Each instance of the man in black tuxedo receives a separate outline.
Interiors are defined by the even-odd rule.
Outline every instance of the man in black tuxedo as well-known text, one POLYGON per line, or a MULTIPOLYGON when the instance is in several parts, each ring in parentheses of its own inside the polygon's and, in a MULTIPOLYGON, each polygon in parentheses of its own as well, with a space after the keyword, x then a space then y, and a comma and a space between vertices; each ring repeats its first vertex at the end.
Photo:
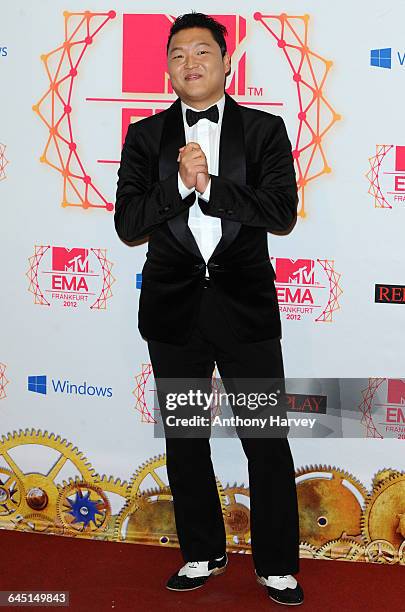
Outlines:
MULTIPOLYGON (((121 239, 130 242, 149 236, 147 259, 143 268, 139 312, 139 331, 147 341, 158 392, 160 380, 210 380, 216 363, 226 389, 241 389, 240 379, 284 379, 279 311, 267 241, 267 231, 285 232, 295 223, 298 199, 291 145, 281 117, 238 105, 225 91, 226 76, 230 73, 230 58, 225 46, 226 27, 206 15, 193 13, 180 16, 172 25, 167 45, 169 77, 178 98, 167 110, 129 126, 121 158, 116 200, 115 227, 121 239)), ((248 461, 250 495, 251 545, 257 581, 267 587, 268 595, 279 603, 298 604, 303 602, 303 591, 292 574, 299 572, 299 529, 294 466, 287 437, 244 437, 238 434, 248 461)), ((185 565, 168 580, 168 589, 187 590, 203 586, 210 576, 224 572, 227 564, 225 529, 210 453, 209 437, 171 437, 166 426, 167 471, 173 499, 177 531, 185 565)), ((161 404, 162 418, 167 415, 161 404)))

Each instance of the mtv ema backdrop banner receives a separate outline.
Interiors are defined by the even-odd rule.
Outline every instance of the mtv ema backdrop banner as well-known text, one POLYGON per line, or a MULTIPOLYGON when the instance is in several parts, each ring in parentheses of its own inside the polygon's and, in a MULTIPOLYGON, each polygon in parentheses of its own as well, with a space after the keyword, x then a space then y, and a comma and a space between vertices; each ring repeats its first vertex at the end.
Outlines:
MULTIPOLYGON (((300 510, 301 550, 302 557, 386 563, 405 563, 405 374, 403 357, 405 301, 404 241, 405 201, 405 137, 402 118, 405 51, 403 37, 404 5, 388 0, 383 11, 378 1, 340 2, 338 12, 330 3, 292 0, 253 3, 207 0, 203 6, 183 2, 83 2, 59 0, 15 1, 0 8, 0 217, 1 221, 0 384, 0 528, 169 547, 178 546, 170 491, 165 470, 164 440, 155 437, 154 379, 146 344, 137 330, 137 313, 147 242, 128 247, 116 237, 113 220, 118 164, 128 125, 165 109, 176 99, 166 71, 165 45, 169 28, 176 16, 192 9, 206 11, 227 25, 232 67, 226 89, 239 103, 283 117, 292 145, 300 197, 298 221, 290 235, 268 237, 283 325, 283 347, 287 377, 318 381, 315 392, 296 393, 290 415, 328 415, 330 396, 322 391, 324 378, 351 381, 351 410, 358 419, 357 437, 331 437, 326 426, 322 435, 291 438, 300 510)), ((249 498, 246 461, 238 438, 212 439, 212 450, 230 552, 250 553, 249 498)), ((189 490, 201 486, 194 479, 189 490)))

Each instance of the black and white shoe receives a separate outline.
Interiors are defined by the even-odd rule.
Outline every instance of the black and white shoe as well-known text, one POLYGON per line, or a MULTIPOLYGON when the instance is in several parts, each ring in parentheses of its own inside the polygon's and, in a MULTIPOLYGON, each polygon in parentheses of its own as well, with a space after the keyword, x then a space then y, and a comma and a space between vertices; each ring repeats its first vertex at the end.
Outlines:
POLYGON ((297 580, 292 575, 274 576, 259 576, 256 571, 257 581, 264 586, 266 586, 269 597, 275 602, 286 605, 299 605, 303 603, 304 599, 303 591, 297 580))
POLYGON ((199 561, 187 562, 178 572, 171 576, 166 585, 167 588, 171 590, 182 591, 193 590, 203 586, 210 576, 222 574, 225 571, 228 561, 226 552, 222 557, 208 561, 199 561))

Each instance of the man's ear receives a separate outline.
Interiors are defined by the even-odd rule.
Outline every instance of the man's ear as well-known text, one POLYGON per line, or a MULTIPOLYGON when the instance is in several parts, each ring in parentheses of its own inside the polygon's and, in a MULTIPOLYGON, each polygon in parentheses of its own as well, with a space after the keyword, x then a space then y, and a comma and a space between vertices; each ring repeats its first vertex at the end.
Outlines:
POLYGON ((228 52, 227 51, 224 55, 223 60, 225 73, 227 77, 230 73, 231 71, 231 60, 230 56, 228 52))

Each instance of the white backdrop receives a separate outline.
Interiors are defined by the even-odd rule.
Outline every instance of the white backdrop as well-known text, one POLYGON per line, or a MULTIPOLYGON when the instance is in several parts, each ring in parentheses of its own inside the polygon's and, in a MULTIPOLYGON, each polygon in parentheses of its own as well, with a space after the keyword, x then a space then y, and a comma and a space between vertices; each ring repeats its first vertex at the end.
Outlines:
MULTIPOLYGON (((112 213, 104 208, 62 207, 63 183, 60 158, 52 144, 45 154, 52 108, 49 94, 40 107, 44 120, 31 108, 39 103, 50 87, 46 64, 54 81, 67 72, 65 56, 58 74, 55 62, 62 54, 56 52, 47 63, 39 57, 56 49, 65 41, 63 11, 105 13, 113 9, 117 14, 94 33, 104 18, 93 16, 90 27, 94 35, 78 67, 70 99, 74 138, 85 173, 72 164, 71 174, 87 174, 107 202, 114 202, 122 133, 122 108, 166 108, 174 94, 142 91, 123 92, 123 15, 133 13, 166 14, 167 4, 151 0, 146 4, 120 1, 101 7, 100 2, 52 1, 17 1, 1 6, 0 47, 7 50, 0 57, 0 156, 1 298, 0 362, 4 370, 0 408, 0 436, 27 428, 51 432, 69 440, 83 452, 97 473, 129 480, 141 463, 164 451, 164 441, 153 439, 153 425, 142 418, 134 393, 144 364, 149 364, 147 346, 137 331, 138 290, 135 280, 144 263, 147 243, 130 249, 116 237, 112 213), (32 275, 34 250, 37 245, 84 249, 105 249, 105 258, 112 263, 111 293, 103 308, 89 308, 90 298, 76 307, 63 306, 64 300, 49 298, 50 306, 36 303, 27 272, 32 275), (51 379, 112 388, 112 398, 53 392, 51 379), (46 396, 27 390, 27 378, 36 375, 47 375, 48 389, 46 396)), ((290 17, 309 14, 307 43, 316 82, 321 90, 320 118, 324 127, 330 122, 330 108, 341 117, 321 138, 324 161, 331 171, 311 180, 305 188, 305 213, 290 236, 268 236, 272 258, 315 260, 315 282, 327 283, 327 277, 316 260, 333 261, 339 288, 338 304, 329 320, 316 322, 314 315, 288 321, 283 313, 283 344, 286 375, 292 377, 404 377, 403 340, 405 307, 374 303, 375 283, 404 284, 404 203, 394 202, 392 209, 376 208, 367 174, 378 144, 403 145, 403 70, 399 58, 403 50, 404 2, 391 0, 383 6, 375 0, 339 3, 338 8, 325 2, 288 0, 258 3, 209 1, 191 7, 214 15, 235 14, 246 20, 247 33, 234 59, 234 66, 246 50, 245 91, 234 99, 283 116, 294 149, 299 129, 297 89, 285 53, 265 25, 276 28, 273 18, 254 19, 254 13, 289 16, 286 23, 302 34, 304 21, 290 17), (392 69, 370 67, 370 49, 392 48, 392 69), (325 60, 334 62, 321 84, 325 60), (263 89, 262 97, 249 88, 263 89), (262 105, 276 100, 281 106, 262 105)), ((297 469, 307 465, 335 466, 359 479, 370 492, 374 474, 384 468, 405 470, 403 439, 290 440, 297 469)), ((222 483, 247 482, 247 466, 238 440, 214 439, 212 444, 216 473, 222 483)), ((42 470, 47 460, 47 450, 40 453, 24 444, 20 456, 24 472, 42 470)), ((44 296, 49 297, 50 249, 38 265, 38 285, 44 296)), ((89 293, 101 293, 103 267, 93 253, 89 259, 90 271, 95 273, 89 293)), ((190 10, 189 2, 175 1, 169 7, 174 16, 190 10)), ((308 176, 314 176, 323 164, 318 148, 308 176)), ((151 375, 144 386, 146 405, 151 406, 153 379, 151 375)), ((315 299, 326 305, 329 291, 313 288, 315 299)), ((146 76, 151 52, 145 48, 144 67, 146 76)), ((72 178, 80 193, 84 194, 84 181, 72 178)), ((67 123, 62 121, 59 132, 68 139, 67 123)), ((70 80, 58 86, 64 97, 70 80)), ((61 155, 66 162, 66 148, 61 143, 61 155)), ((61 116, 58 98, 53 109, 61 116)), ((291 50, 293 63, 300 51, 291 50)), ((285 40, 295 40, 291 29, 285 40)), ((71 193, 70 202, 81 201, 71 193)))

